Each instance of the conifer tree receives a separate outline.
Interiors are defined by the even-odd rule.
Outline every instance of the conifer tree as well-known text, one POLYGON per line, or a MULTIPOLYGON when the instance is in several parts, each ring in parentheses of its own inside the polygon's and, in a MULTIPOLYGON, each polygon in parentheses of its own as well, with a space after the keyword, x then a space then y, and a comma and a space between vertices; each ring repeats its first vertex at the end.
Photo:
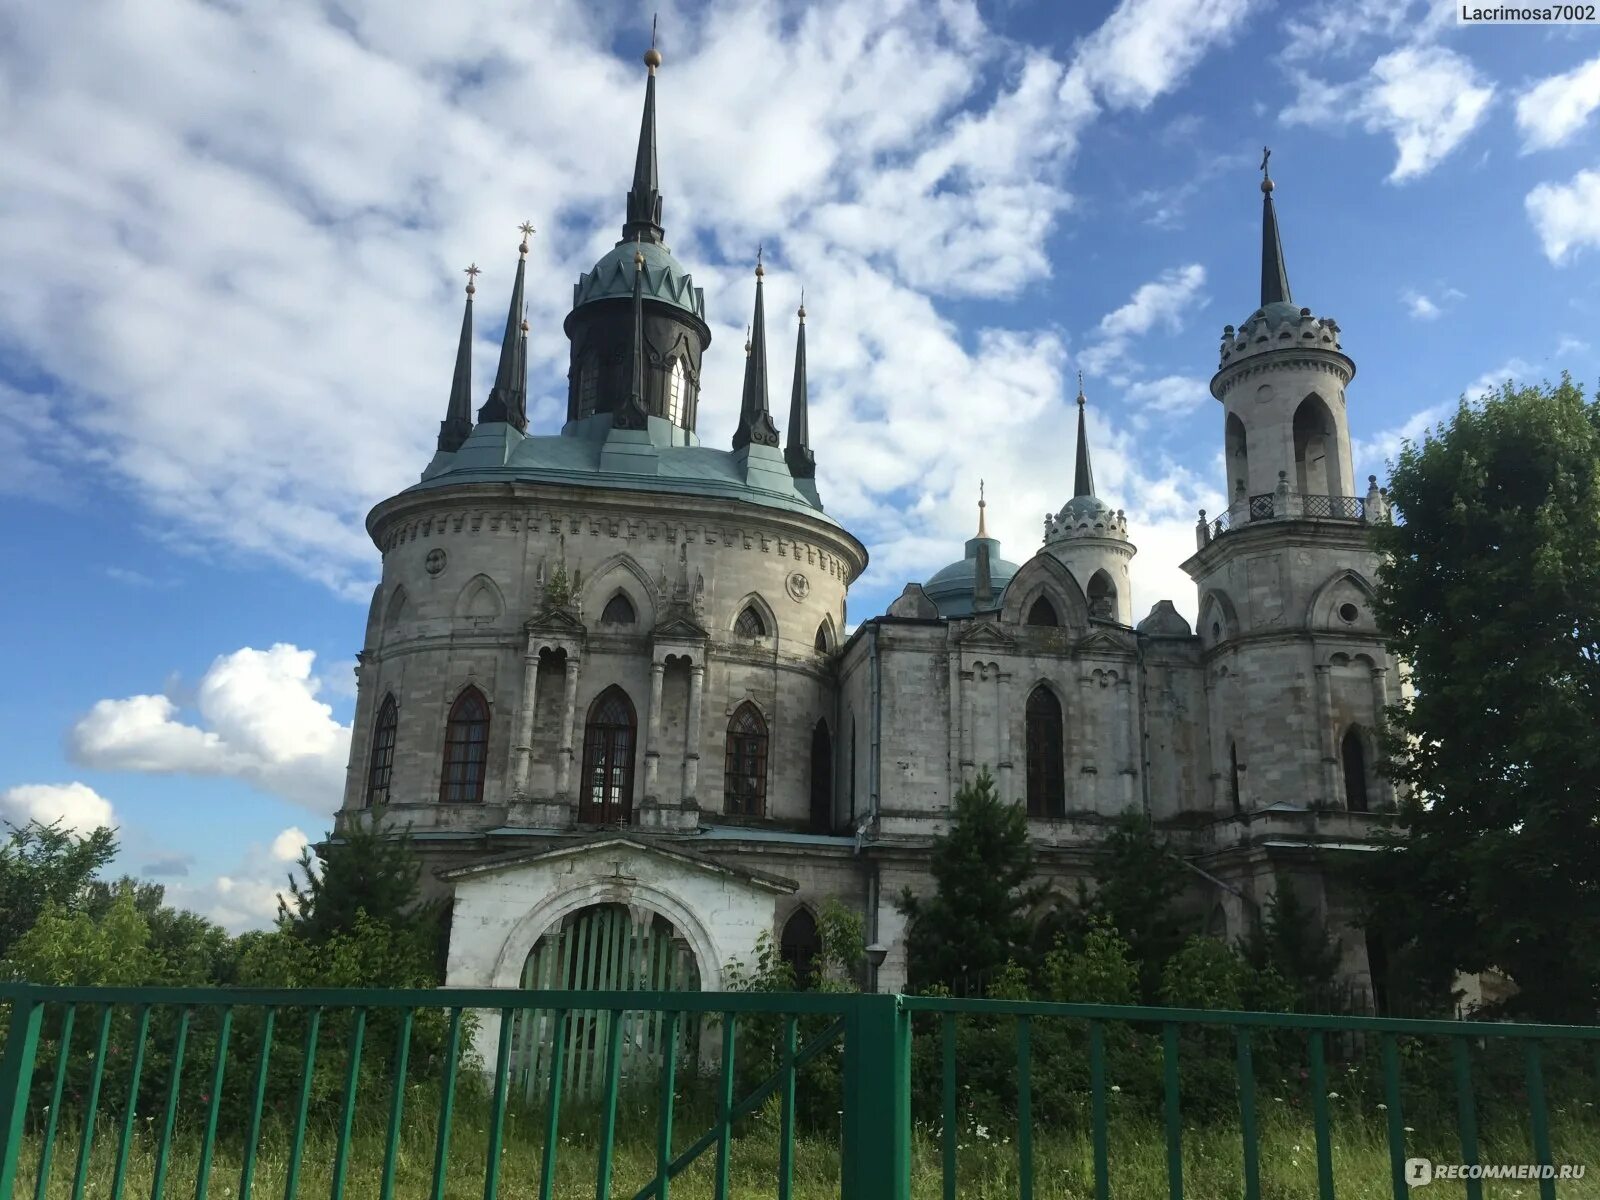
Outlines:
POLYGON ((898 905, 909 920, 907 935, 908 971, 911 986, 918 991, 941 985, 958 994, 978 994, 1009 961, 1025 966, 1031 957, 1032 913, 1045 894, 1045 887, 1034 880, 1034 857, 1025 810, 998 797, 987 769, 956 793, 949 829, 934 841, 929 866, 937 889, 932 897, 920 898, 905 890, 898 905))

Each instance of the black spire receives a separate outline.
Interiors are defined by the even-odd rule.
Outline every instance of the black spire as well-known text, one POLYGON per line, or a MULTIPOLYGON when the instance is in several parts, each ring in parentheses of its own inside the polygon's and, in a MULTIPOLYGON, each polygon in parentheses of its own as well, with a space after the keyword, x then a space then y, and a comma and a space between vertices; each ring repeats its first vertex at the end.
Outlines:
POLYGON ((805 323, 806 314, 803 301, 797 310, 798 328, 793 381, 787 427, 787 445, 785 449, 785 458, 794 479, 810 479, 815 477, 815 457, 809 445, 808 404, 806 368, 805 323))
POLYGON ((470 279, 466 287, 466 299, 446 419, 441 424, 437 446, 440 452, 453 452, 460 448, 470 434, 472 426, 471 393, 471 363, 473 336, 473 297, 476 291, 475 278, 481 271, 473 264, 464 270, 470 279))
POLYGON ((625 429, 645 429, 649 423, 643 397, 644 361, 644 345, 642 295, 644 259, 642 251, 636 249, 634 257, 635 275, 632 297, 633 329, 629 396, 624 404, 618 406, 613 413, 613 427, 625 429))
POLYGON ((526 391, 526 367, 524 339, 524 281, 526 260, 529 248, 528 239, 535 231, 526 221, 520 229, 523 234, 495 382, 488 398, 478 415, 479 422, 506 422, 525 429, 526 391))
POLYGON ((1086 429, 1086 419, 1085 412, 1086 398, 1083 391, 1082 376, 1080 371, 1077 399, 1078 413, 1075 484, 1074 496, 1094 496, 1094 488, 1090 452, 1086 429))
POLYGON ((1263 179, 1260 186, 1263 194, 1263 223, 1261 301, 1263 307, 1271 303, 1292 301, 1272 195, 1275 186, 1268 173, 1270 149, 1264 148, 1262 164, 1263 179))
POLYGON ((779 443, 778 433, 769 413, 763 291, 764 270, 759 250, 756 271, 756 291, 750 350, 747 356, 740 419, 733 440, 733 448, 737 450, 753 443, 777 447, 779 443))
POLYGON ((648 71, 647 84, 633 179, 626 203, 627 219, 623 231, 622 241, 639 240, 660 243, 664 240, 661 226, 662 204, 659 188, 656 141, 656 72, 662 61, 661 53, 655 48, 653 32, 651 48, 643 55, 648 71))

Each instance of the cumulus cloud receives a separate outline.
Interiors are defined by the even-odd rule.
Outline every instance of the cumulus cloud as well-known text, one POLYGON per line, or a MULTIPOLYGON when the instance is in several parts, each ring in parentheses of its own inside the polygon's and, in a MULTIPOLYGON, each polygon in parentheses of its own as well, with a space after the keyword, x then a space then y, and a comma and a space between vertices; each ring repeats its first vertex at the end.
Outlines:
POLYGON ((1572 252, 1587 246, 1600 245, 1600 170, 1586 169, 1578 171, 1568 183, 1543 183, 1535 187, 1525 198, 1526 209, 1548 259, 1555 264, 1563 264, 1572 252))
POLYGON ((74 725, 68 740, 75 760, 102 769, 238 778, 266 792, 278 795, 318 812, 332 812, 340 802, 351 731, 333 718, 331 708, 316 698, 322 684, 313 673, 314 653, 282 642, 262 651, 247 647, 216 659, 199 683, 194 704, 198 724, 184 720, 176 701, 155 693, 100 701, 74 725))
POLYGON ((251 844, 227 871, 204 878, 181 878, 167 885, 167 902, 198 913, 236 933, 270 927, 277 917, 279 898, 289 898, 288 881, 291 867, 308 841, 307 834, 291 826, 266 843, 251 844))
POLYGON ((293 862, 298 860, 303 852, 311 843, 307 834, 297 827, 290 827, 280 832, 271 843, 271 852, 274 858, 283 862, 293 862))
POLYGON ((1482 79, 1470 60, 1439 46, 1407 45, 1378 57, 1364 77, 1344 84, 1332 84, 1303 73, 1296 76, 1298 95, 1280 117, 1286 123, 1330 126, 1357 122, 1370 133, 1388 133, 1394 140, 1398 156, 1388 180, 1396 184, 1428 173, 1465 140, 1480 124, 1496 92, 1493 84, 1482 79))
POLYGON ((1524 152, 1555 147, 1564 144, 1581 128, 1600 105, 1600 57, 1596 57, 1568 72, 1543 79, 1520 95, 1516 102, 1516 120, 1524 140, 1524 152))
POLYGON ((1196 376, 1169 375, 1156 379, 1137 381, 1124 390, 1124 400, 1148 412, 1171 416, 1187 414, 1201 408, 1211 397, 1208 380, 1196 376))
MULTIPOLYGON (((563 400, 570 282, 616 239, 643 83, 639 64, 612 55, 616 35, 577 0, 384 10, 293 1, 271 8, 190 5, 147 11, 28 5, 0 44, 0 112, 7 129, 7 220, 0 224, 0 332, 40 391, 18 399, 38 420, 0 415, 0 449, 40 486, 92 469, 121 479, 177 537, 264 558, 357 597, 377 568, 361 519, 372 502, 414 481, 446 398, 463 263, 477 258, 485 300, 510 281, 516 223, 531 214, 540 229, 529 264, 531 416, 542 431, 553 430, 563 400)), ((1074 207, 1069 174, 1082 132, 1109 109, 1139 109, 1177 88, 1207 52, 1231 39, 1256 0, 1124 0, 1078 45, 1059 57, 1002 37, 972 3, 817 3, 801 11, 720 1, 668 26, 659 98, 666 221, 675 251, 705 287, 717 343, 708 356, 700 432, 714 446, 732 430, 754 245, 768 240, 770 312, 798 298, 789 265, 803 263, 813 311, 814 431, 824 496, 871 541, 880 567, 928 565, 965 523, 984 455, 1010 458, 1027 433, 1059 435, 1063 334, 1049 324, 958 331, 935 305, 948 299, 1016 295, 1053 269, 1042 244, 1074 207), (1013 415, 989 437, 965 437, 984 401, 1013 415)), ((290 751, 222 711, 189 721, 161 695, 106 702, 83 726, 85 752, 154 769, 236 774, 288 795, 335 794, 332 750, 290 751)), ((477 377, 489 376, 497 327, 485 319, 477 377)), ((327 720, 305 717, 320 743, 335 741, 327 720)), ((1047 478, 1046 461, 1018 469, 1047 478)))
POLYGON ((1171 333, 1183 329, 1186 318, 1205 303, 1199 292, 1205 282, 1205 269, 1197 263, 1165 271, 1158 279, 1140 285, 1128 302, 1102 317, 1094 338, 1077 359, 1083 369, 1093 375, 1105 374, 1125 360, 1131 341, 1159 326, 1171 333))
POLYGON ((1442 310, 1438 304, 1426 295, 1412 290, 1407 290, 1402 297, 1412 317, 1419 320, 1430 321, 1436 319, 1442 315, 1442 310))
POLYGON ((15 786, 0 794, 0 819, 15 825, 36 821, 46 824, 61 822, 62 826, 79 834, 87 834, 102 826, 115 826, 116 820, 111 802, 80 781, 61 784, 28 784, 15 786))

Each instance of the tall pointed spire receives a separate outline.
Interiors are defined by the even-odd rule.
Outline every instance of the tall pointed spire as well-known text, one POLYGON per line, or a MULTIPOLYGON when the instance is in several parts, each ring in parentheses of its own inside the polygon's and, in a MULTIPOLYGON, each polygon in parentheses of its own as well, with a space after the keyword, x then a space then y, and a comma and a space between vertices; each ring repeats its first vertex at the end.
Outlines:
POLYGON ((1085 415, 1086 399, 1083 389, 1082 372, 1079 371, 1077 392, 1078 418, 1075 481, 1074 497, 1094 495, 1094 486, 1085 415))
POLYGON ((480 272, 475 263, 464 269, 469 281, 466 287, 466 299, 446 419, 441 424, 437 445, 439 451, 452 453, 460 448, 470 434, 472 426, 471 364, 473 337, 473 297, 476 291, 475 278, 480 272))
POLYGON ((663 60, 655 45, 653 21, 651 46, 643 56, 648 72, 645 98, 632 185, 627 196, 626 209, 627 219, 623 231, 622 241, 640 240, 656 243, 663 242, 663 230, 661 226, 662 204, 659 188, 656 139, 656 73, 663 60))
POLYGON ((976 537, 982 539, 988 537, 986 526, 986 510, 985 481, 980 478, 980 498, 978 504, 978 529, 976 537))
POLYGON ((799 479, 815 478, 815 456, 809 445, 809 433, 805 326, 806 312, 803 299, 797 311, 798 326, 794 373, 790 405, 786 429, 787 441, 785 456, 792 477, 799 479))
POLYGON ((506 422, 525 428, 526 394, 526 364, 523 344, 524 282, 526 261, 529 250, 529 239, 535 231, 530 223, 525 222, 519 229, 523 234, 495 382, 484 406, 479 410, 479 422, 506 422))
POLYGON ((1271 303, 1292 301, 1272 194, 1275 186, 1269 175, 1270 148, 1264 147, 1262 165, 1263 178, 1260 185, 1263 196, 1263 233, 1262 250, 1261 303, 1263 307, 1271 303))
POLYGON ((748 351, 739 424, 734 435, 733 448, 737 450, 754 443, 774 447, 779 445, 778 432, 769 412, 763 288, 764 270, 758 248, 755 304, 748 351))
POLYGON ((635 272, 632 299, 633 324, 631 350, 630 390, 626 401, 613 411, 613 428, 630 429, 645 429, 648 425, 648 415, 644 400, 644 344, 642 294, 644 259, 642 251, 636 248, 634 255, 635 272))

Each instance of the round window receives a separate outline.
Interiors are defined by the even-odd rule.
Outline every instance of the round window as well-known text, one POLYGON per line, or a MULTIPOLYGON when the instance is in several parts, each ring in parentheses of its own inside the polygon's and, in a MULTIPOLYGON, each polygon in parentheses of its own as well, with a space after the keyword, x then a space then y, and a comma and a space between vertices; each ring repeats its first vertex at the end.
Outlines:
POLYGON ((1340 605, 1338 609, 1338 615, 1340 619, 1347 623, 1354 623, 1359 615, 1359 610, 1356 605, 1347 602, 1340 605))

